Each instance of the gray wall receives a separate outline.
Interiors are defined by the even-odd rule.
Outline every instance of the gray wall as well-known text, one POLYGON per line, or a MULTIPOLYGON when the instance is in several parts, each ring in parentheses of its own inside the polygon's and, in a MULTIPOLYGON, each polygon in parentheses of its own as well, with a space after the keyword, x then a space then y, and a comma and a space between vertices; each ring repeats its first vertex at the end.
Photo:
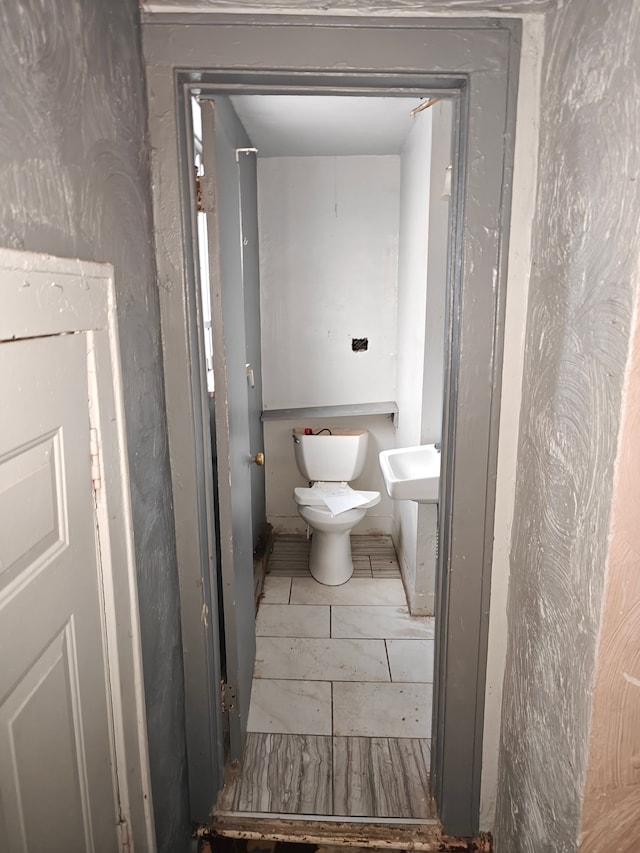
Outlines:
POLYGON ((543 69, 540 164, 527 341, 508 610, 509 630, 495 835, 497 853, 572 851, 576 849, 586 766, 595 650, 601 609, 614 462, 620 417, 621 389, 629 337, 630 313, 640 251, 638 228, 638 175, 640 171, 637 104, 640 63, 640 4, 615 0, 570 0, 548 19, 543 69))
POLYGON ((134 0, 71 0, 53 3, 25 0, 0 6, 0 245, 112 263, 115 269, 129 449, 153 793, 159 849, 177 851, 187 847, 183 694, 179 607, 164 407, 158 302, 156 288, 146 131, 146 110, 137 5, 134 0))

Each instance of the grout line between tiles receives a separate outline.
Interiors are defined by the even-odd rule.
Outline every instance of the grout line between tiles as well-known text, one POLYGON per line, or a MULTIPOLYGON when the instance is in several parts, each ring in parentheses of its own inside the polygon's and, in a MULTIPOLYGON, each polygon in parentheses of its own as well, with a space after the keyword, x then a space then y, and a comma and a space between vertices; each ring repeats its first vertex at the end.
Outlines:
POLYGON ((388 641, 385 637, 384 644, 389 674, 389 679, 391 683, 394 683, 393 680, 390 662, 388 646, 387 643, 388 641))
POLYGON ((332 724, 331 748, 332 764, 332 771, 331 775, 332 789, 332 814, 335 815, 336 813, 335 790, 334 778, 336 770, 335 738, 333 735, 333 721, 332 724))
POLYGON ((330 702, 331 722, 331 734, 332 738, 335 737, 334 732, 334 683, 332 680, 330 684, 331 704, 330 702))

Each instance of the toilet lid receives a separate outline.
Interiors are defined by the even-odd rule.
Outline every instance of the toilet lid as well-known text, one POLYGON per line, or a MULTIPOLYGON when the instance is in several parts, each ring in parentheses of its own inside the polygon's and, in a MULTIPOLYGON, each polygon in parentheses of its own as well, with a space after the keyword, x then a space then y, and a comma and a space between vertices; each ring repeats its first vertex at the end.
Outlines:
POLYGON ((365 503, 358 502, 359 506, 365 509, 371 508, 379 503, 381 497, 380 492, 373 491, 355 490, 345 484, 339 483, 329 483, 317 482, 310 488, 298 487, 294 489, 294 501, 300 505, 326 507, 325 497, 337 495, 354 496, 365 499, 365 503))

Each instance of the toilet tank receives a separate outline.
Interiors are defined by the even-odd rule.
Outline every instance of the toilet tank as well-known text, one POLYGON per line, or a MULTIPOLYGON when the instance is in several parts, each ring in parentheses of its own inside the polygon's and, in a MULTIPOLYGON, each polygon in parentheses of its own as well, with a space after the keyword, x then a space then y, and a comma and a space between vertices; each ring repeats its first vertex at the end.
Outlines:
POLYGON ((354 480, 362 473, 365 464, 368 440, 368 431, 364 429, 352 429, 330 428, 331 435, 327 431, 314 435, 305 435, 305 428, 300 427, 293 429, 295 459, 300 472, 308 481, 347 482, 354 480))

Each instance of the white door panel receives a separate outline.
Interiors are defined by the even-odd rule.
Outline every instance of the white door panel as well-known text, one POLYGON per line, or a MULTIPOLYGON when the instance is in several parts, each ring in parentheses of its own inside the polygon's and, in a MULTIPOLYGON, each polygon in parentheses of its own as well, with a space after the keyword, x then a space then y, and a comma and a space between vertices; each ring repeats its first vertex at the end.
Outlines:
POLYGON ((10 851, 118 851, 118 808, 103 621, 102 580, 98 556, 94 502, 91 480, 86 333, 0 343, 0 383, 3 401, 0 422, 0 812, 0 849, 10 851))

